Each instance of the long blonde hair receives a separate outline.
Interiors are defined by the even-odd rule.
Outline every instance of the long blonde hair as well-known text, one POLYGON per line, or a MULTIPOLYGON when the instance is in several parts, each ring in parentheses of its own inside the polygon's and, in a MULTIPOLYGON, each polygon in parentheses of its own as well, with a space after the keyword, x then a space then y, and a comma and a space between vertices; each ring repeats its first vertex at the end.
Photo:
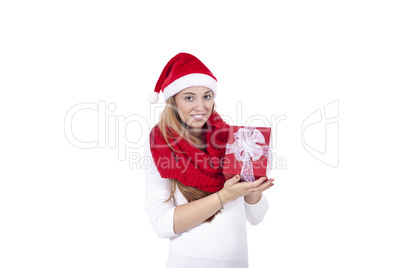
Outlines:
MULTIPOLYGON (((193 135, 191 133, 184 123, 181 119, 179 115, 176 103, 173 96, 166 101, 166 105, 160 116, 159 120, 158 125, 165 140, 168 145, 172 150, 178 152, 170 145, 170 140, 174 140, 176 138, 172 133, 172 131, 179 134, 182 138, 191 143, 197 147, 201 147, 205 145, 204 142, 193 135)), ((164 202, 167 202, 173 199, 175 194, 176 188, 181 192, 188 202, 191 202, 203 198, 213 193, 208 192, 192 187, 183 185, 182 183, 175 179, 171 179, 170 193, 169 198, 164 202)), ((220 209, 219 211, 206 220, 205 222, 211 222, 214 218, 217 213, 220 213, 220 209)), ((212 111, 216 109, 215 101, 213 105, 212 111)))

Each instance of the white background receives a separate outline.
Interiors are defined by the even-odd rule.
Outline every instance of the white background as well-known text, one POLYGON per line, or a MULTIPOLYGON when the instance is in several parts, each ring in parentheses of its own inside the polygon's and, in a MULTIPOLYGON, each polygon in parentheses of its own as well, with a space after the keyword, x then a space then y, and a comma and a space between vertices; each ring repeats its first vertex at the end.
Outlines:
MULTIPOLYGON (((216 103, 220 113, 240 125, 254 116, 287 118, 275 124, 276 153, 287 165, 272 170, 276 185, 265 193, 271 205, 268 214, 260 225, 248 228, 250 267, 401 267, 401 155, 400 100, 402 64, 401 9, 397 1, 247 1, 151 1, 3 1, 0 5, 0 86, 1 90, 0 173, 0 267, 163 267, 167 256, 167 240, 157 239, 144 210, 144 172, 137 160, 130 166, 129 158, 138 160, 150 129, 163 104, 149 105, 147 98, 166 62, 177 53, 186 52, 196 55, 209 67, 219 81, 216 103), (314 112, 332 102, 339 103, 339 116, 331 120, 339 125, 339 133, 327 131, 332 138, 326 140, 325 122, 310 127, 302 141, 302 123, 314 112), (325 141, 331 147, 339 141, 339 163, 333 167, 312 156, 302 144, 325 151, 325 141), (107 120, 98 118, 98 110, 82 110, 71 117, 71 108, 87 103, 106 105, 107 120), (97 148, 85 149, 65 133, 73 133, 76 141, 99 141, 97 148)), ((332 160, 337 162, 338 151, 327 151, 332 160)))

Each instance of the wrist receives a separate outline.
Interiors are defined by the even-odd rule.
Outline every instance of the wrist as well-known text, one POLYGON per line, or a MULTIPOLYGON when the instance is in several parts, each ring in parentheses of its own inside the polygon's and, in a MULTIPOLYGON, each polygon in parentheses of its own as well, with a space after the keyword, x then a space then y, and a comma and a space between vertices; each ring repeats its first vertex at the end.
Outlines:
POLYGON ((222 190, 218 191, 219 196, 221 197, 221 201, 222 201, 224 207, 228 202, 232 201, 231 200, 228 193, 224 189, 220 189, 222 190))
POLYGON ((260 192, 253 192, 249 194, 244 196, 244 200, 249 204, 255 204, 259 202, 262 196, 262 193, 260 192))

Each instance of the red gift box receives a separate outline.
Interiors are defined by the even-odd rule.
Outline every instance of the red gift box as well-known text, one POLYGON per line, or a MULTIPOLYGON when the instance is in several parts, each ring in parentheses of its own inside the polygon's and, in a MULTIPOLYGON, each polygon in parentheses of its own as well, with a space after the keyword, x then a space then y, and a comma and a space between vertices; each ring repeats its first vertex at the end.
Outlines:
POLYGON ((230 126, 229 134, 227 142, 223 168, 223 173, 226 179, 229 179, 238 174, 240 174, 242 181, 253 181, 264 176, 268 176, 272 165, 272 154, 269 146, 271 134, 271 128, 261 127, 230 126))

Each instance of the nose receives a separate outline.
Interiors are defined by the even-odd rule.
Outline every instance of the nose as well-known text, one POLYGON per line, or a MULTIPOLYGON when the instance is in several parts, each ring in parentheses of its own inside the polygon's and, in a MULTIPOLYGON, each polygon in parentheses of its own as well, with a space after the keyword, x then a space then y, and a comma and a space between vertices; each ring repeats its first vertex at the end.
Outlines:
POLYGON ((206 110, 204 108, 204 104, 202 100, 198 99, 196 102, 195 109, 197 111, 202 111, 206 110))

